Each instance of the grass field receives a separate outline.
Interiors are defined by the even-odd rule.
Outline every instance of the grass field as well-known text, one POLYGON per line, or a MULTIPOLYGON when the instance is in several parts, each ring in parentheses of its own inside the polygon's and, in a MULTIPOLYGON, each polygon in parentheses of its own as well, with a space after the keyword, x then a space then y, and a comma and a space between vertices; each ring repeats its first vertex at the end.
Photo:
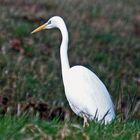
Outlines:
POLYGON ((33 140, 40 139, 44 140, 61 139, 67 139, 67 140, 71 139, 75 140, 79 139, 84 140, 94 139, 99 140, 103 139, 106 140, 139 140, 140 135, 139 130, 140 130, 140 126, 138 122, 123 122, 115 121, 110 125, 105 126, 93 123, 88 127, 84 129, 83 129, 82 125, 77 124, 79 123, 67 122, 59 122, 56 120, 54 120, 50 122, 42 120, 36 118, 18 117, 12 117, 6 116, 0 120, 1 125, 0 130, 0 139, 4 139, 8 140, 10 139, 14 140, 25 139, 33 140))
POLYGON ((0 0, 0 86, 0 139, 42 139, 95 139, 136 140, 140 139, 140 73, 139 75, 140 67, 140 1, 122 0, 114 1, 116 0, 83 0, 82 2, 79 0, 71 1, 73 0, 42 0, 38 1, 34 0, 0 0), (46 31, 32 35, 30 33, 33 29, 45 22, 53 15, 58 15, 64 18, 68 28, 70 37, 69 46, 69 58, 71 66, 81 64, 89 68, 97 74, 107 87, 112 97, 115 106, 117 117, 115 121, 110 125, 105 126, 92 122, 88 128, 82 129, 82 120, 78 118, 72 113, 65 96, 62 82, 59 49, 61 37, 58 30, 52 30, 46 31), (59 114, 63 114, 60 121, 58 121, 59 114))

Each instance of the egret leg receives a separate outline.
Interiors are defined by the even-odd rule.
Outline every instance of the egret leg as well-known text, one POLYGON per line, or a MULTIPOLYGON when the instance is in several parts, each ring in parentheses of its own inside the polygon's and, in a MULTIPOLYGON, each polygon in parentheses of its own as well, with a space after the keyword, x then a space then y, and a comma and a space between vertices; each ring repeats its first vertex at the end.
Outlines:
POLYGON ((83 117, 84 120, 83 125, 84 129, 87 125, 88 128, 89 124, 87 120, 87 118, 84 114, 83 117))

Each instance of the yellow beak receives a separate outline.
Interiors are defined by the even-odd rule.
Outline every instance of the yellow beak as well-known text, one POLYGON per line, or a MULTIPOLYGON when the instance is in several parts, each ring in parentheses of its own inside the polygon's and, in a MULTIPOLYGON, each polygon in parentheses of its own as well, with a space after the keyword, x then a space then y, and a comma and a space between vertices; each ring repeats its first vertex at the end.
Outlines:
POLYGON ((44 29, 45 29, 45 27, 49 24, 46 23, 42 25, 37 28, 30 33, 32 34, 38 32, 44 29))

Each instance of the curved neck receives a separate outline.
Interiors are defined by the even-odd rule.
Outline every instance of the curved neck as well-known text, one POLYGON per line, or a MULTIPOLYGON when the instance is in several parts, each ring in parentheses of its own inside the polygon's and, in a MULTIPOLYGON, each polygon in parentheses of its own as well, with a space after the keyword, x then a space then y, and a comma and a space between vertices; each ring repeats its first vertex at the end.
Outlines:
POLYGON ((64 74, 70 67, 68 59, 68 53, 67 55, 68 45, 68 33, 65 23, 63 23, 61 27, 60 25, 60 28, 59 28, 61 32, 62 36, 62 40, 60 48, 60 53, 61 63, 62 71, 62 75, 64 75, 64 74))

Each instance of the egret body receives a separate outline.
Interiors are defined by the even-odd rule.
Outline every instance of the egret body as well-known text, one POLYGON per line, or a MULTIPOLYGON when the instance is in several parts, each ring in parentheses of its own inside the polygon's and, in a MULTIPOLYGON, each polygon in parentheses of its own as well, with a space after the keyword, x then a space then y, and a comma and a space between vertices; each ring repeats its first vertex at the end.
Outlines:
POLYGON ((64 83, 65 94, 71 108, 77 115, 83 117, 84 119, 84 127, 87 123, 87 120, 95 120, 100 122, 104 121, 106 125, 108 123, 109 123, 113 120, 115 116, 114 107, 110 96, 108 91, 105 86, 99 78, 91 71, 85 67, 78 65, 71 67, 70 67, 68 59, 67 51, 68 47, 68 32, 65 23, 61 17, 55 16, 51 18, 46 23, 36 29, 31 33, 34 33, 40 31, 44 29, 58 28, 61 32, 62 36, 62 40, 60 48, 61 65, 62 69, 63 85, 64 83))

